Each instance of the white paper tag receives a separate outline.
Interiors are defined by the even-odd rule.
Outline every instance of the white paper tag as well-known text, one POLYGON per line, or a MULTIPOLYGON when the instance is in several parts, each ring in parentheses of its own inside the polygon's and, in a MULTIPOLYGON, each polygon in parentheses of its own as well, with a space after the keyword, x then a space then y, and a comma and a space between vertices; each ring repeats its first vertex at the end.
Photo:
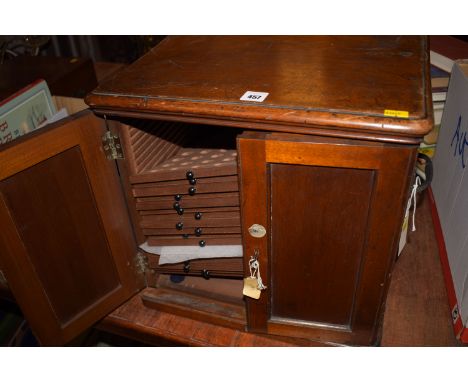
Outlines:
POLYGON ((258 282, 256 278, 252 277, 248 277, 244 279, 243 295, 256 299, 259 299, 261 294, 261 290, 258 289, 258 282))
POLYGON ((245 101, 258 102, 262 102, 266 99, 269 94, 270 93, 264 92, 258 92, 248 91, 244 93, 244 94, 240 99, 240 100, 245 101))

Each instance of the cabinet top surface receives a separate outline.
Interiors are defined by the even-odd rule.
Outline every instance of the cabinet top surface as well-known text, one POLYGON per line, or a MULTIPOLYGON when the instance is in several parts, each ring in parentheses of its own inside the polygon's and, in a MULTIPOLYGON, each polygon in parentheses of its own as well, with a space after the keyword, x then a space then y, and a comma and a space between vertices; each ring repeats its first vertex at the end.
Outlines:
POLYGON ((351 128, 378 129, 390 133, 422 135, 430 128, 430 85, 427 70, 427 54, 426 39, 421 37, 377 36, 178 36, 167 38, 147 54, 97 88, 86 99, 92 108, 130 110, 142 112, 167 113, 282 124, 340 126, 351 128), (244 101, 240 98, 248 91, 269 93, 263 102, 244 101))

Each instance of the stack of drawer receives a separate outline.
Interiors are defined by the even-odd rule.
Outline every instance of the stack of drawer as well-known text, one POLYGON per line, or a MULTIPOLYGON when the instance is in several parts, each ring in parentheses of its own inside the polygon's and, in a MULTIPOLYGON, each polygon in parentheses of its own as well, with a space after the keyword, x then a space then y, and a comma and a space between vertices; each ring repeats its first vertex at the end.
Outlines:
POLYGON ((239 196, 237 169, 237 153, 235 149, 235 137, 231 137, 231 147, 228 145, 210 145, 211 140, 216 139, 211 133, 209 128, 197 127, 197 131, 192 127, 178 123, 152 121, 145 126, 129 127, 126 131, 126 156, 130 162, 131 172, 130 181, 140 219, 140 227, 150 246, 162 246, 197 245, 203 247, 209 245, 224 245, 241 244, 239 196))

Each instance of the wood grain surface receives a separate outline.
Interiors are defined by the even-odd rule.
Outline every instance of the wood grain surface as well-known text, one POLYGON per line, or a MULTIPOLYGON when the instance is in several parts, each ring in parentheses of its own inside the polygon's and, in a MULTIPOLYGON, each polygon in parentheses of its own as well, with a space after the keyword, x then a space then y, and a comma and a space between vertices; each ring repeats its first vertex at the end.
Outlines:
POLYGON ((106 242, 106 238, 90 187, 80 150, 74 147, 8 178, 0 183, 0 195, 4 198, 10 212, 13 215, 29 258, 38 276, 49 299, 54 302, 54 310, 61 325, 70 320, 84 309, 119 286, 118 275, 106 242), (86 278, 88 282, 76 284, 76 280, 82 280, 86 278), (68 176, 71 171, 74 177, 68 176), (101 256, 94 255, 101 252, 101 256))
POLYGON ((416 232, 408 232, 408 242, 394 268, 389 289, 383 323, 382 346, 460 346, 461 344, 455 337, 451 321, 451 317, 435 235, 431 215, 428 198, 426 194, 418 204, 416 219, 416 232))
POLYGON ((123 110, 147 113, 178 114, 186 116, 255 123, 267 123, 287 124, 292 132, 295 126, 324 126, 354 130, 367 130, 382 134, 392 133, 402 136, 420 135, 430 130, 432 123, 426 119, 431 111, 429 77, 426 61, 427 50, 426 39, 418 37, 384 36, 177 36, 167 38, 149 53, 102 84, 87 97, 86 101, 93 108, 116 114, 123 110), (240 101, 241 96, 247 91, 268 92, 268 96, 263 103, 240 101), (385 110, 407 111, 410 119, 385 117, 385 110))
MULTIPOLYGON (((244 346, 248 347, 255 346, 292 346, 296 345, 309 346, 317 346, 321 344, 312 341, 287 338, 276 336, 268 336, 258 335, 239 330, 216 325, 189 318, 183 317, 149 308, 144 306, 140 293, 104 319, 96 326, 100 329, 123 336, 133 338, 146 343, 159 345, 161 339, 163 339, 190 346, 244 346)), ((143 289, 142 294, 148 291, 143 289)))
MULTIPOLYGON (((160 273, 171 274, 177 274, 186 276, 191 275, 200 276, 203 270, 208 270, 210 274, 210 277, 225 277, 236 278, 240 280, 243 278, 243 262, 241 257, 204 259, 198 259, 182 262, 159 265, 159 255, 156 255, 145 253, 148 259, 148 267, 160 273)), ((241 297, 240 292, 237 296, 241 297)))
POLYGON ((142 280, 135 271, 133 260, 136 254, 136 247, 115 164, 104 157, 100 138, 105 130, 104 124, 87 110, 64 120, 24 136, 0 148, 0 226, 0 266, 6 277, 13 293, 35 334, 42 344, 60 345, 72 339, 138 291, 142 285, 142 280))
POLYGON ((366 234, 373 189, 375 185, 375 172, 371 170, 280 164, 272 164, 270 168, 271 178, 271 213, 272 219, 271 236, 271 316, 340 325, 348 328, 351 324, 355 294, 359 279, 359 270, 366 247, 366 234))
MULTIPOLYGON (((391 279, 384 316, 380 346, 462 346, 453 333, 448 302, 428 203, 423 199, 418 205, 416 220, 417 231, 409 233, 409 241, 395 265, 391 279)), ((140 340, 146 343, 160 344, 161 338, 176 341, 180 344, 202 346, 295 346, 291 339, 279 341, 253 334, 220 327, 194 320, 153 310, 143 306, 140 296, 136 296, 111 314, 100 323, 99 327, 108 331, 140 340)), ((301 342, 301 346, 318 345, 312 342, 301 342)))
POLYGON ((260 239, 251 237, 247 232, 243 235, 245 265, 257 247, 260 251, 259 259, 263 282, 268 287, 258 300, 247 299, 249 326, 252 331, 266 331, 271 334, 305 337, 349 344, 368 345, 378 343, 377 332, 381 305, 385 300, 389 272, 394 260, 403 217, 404 206, 414 163, 416 147, 355 141, 301 136, 246 133, 238 138, 240 165, 242 224, 243 230, 255 223, 263 225, 270 234, 260 239), (273 272, 289 271, 289 278, 299 285, 290 287, 298 293, 301 289, 304 300, 301 305, 299 297, 289 298, 286 279, 277 275, 281 285, 273 285, 273 272), (324 293, 323 297, 307 292, 306 281, 314 282, 313 274, 322 280, 318 288, 324 293), (274 177, 275 169, 283 163, 291 172, 285 185, 281 186, 280 177, 274 177), (337 307, 330 312, 334 300, 342 302, 350 309, 346 312, 337 307), (352 243, 342 246, 337 245, 341 236, 352 243), (303 257, 303 266, 289 264, 287 259, 297 262, 303 257), (294 304, 309 309, 299 315, 294 304), (320 313, 319 304, 329 305, 320 313), (305 176, 317 179, 309 184, 305 176), (358 177, 360 171, 371 176, 358 177), (355 251, 347 252, 345 248, 354 247, 355 251), (311 272, 312 263, 319 268, 311 272), (314 173, 323 175, 323 179, 318 179, 314 173), (321 189, 321 181, 329 188, 321 189), (316 212, 322 209, 326 212, 321 215, 316 212), (315 231, 323 235, 317 239, 315 231), (279 302, 285 305, 280 308, 276 306, 279 302), (334 208, 341 205, 341 212, 334 208), (295 236, 295 230, 303 234, 295 236), (354 275, 347 274, 352 268, 354 275), (372 176, 375 181, 369 186, 372 176), (356 232, 350 229, 355 224, 356 232), (362 183, 359 187, 352 182, 362 183), (314 209, 316 202, 320 209, 314 209), (275 223, 281 228, 275 230, 275 223), (325 295, 333 301, 326 301, 325 295), (358 202, 359 208, 352 206, 358 202), (280 223, 284 217, 286 224, 280 223), (350 295, 348 288, 354 290, 350 295), (275 198, 275 192, 281 195, 275 198))

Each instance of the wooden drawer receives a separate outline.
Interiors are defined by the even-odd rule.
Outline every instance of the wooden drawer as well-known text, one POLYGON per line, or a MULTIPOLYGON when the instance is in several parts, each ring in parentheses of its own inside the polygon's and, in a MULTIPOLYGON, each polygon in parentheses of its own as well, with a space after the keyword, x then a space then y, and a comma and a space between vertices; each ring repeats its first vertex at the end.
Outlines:
POLYGON ((175 274, 197 276, 201 276, 205 278, 216 277, 228 277, 241 278, 243 273, 243 263, 242 258, 238 257, 234 258, 224 258, 202 259, 191 260, 179 263, 159 265, 159 256, 148 254, 148 266, 159 273, 168 274, 175 274))
MULTIPOLYGON (((225 192, 227 193, 204 194, 196 194, 191 197, 183 198, 183 207, 187 209, 193 209, 200 210, 205 207, 211 208, 212 207, 226 207, 239 206, 239 194, 236 192, 225 192)), ((136 198, 136 202, 135 204, 136 210, 142 211, 151 210, 151 211, 158 210, 172 209, 175 201, 174 196, 163 196, 161 197, 154 197, 136 198)))
POLYGON ((180 216, 176 213, 169 215, 146 215, 142 216, 141 223, 142 228, 173 228, 176 233, 176 223, 182 223, 184 227, 190 228, 203 227, 230 227, 228 226, 240 227, 240 213, 238 209, 237 211, 228 212, 224 211, 220 212, 205 212, 199 220, 192 214, 186 213, 184 211, 184 215, 180 216))
POLYGON ((149 245, 154 246, 177 246, 184 245, 193 246, 198 245, 202 246, 215 245, 241 245, 242 243, 241 235, 235 234, 221 234, 217 235, 203 235, 199 237, 192 235, 191 237, 173 236, 148 236, 147 241, 149 245))
POLYGON ((133 186, 133 195, 136 197, 148 197, 174 195, 182 195, 185 199, 196 194, 230 192, 238 192, 238 180, 237 176, 225 176, 223 177, 197 178, 195 183, 192 185, 186 180, 167 181, 161 182, 144 183, 133 186), (193 195, 191 195, 189 190, 192 186, 194 188, 193 195))

